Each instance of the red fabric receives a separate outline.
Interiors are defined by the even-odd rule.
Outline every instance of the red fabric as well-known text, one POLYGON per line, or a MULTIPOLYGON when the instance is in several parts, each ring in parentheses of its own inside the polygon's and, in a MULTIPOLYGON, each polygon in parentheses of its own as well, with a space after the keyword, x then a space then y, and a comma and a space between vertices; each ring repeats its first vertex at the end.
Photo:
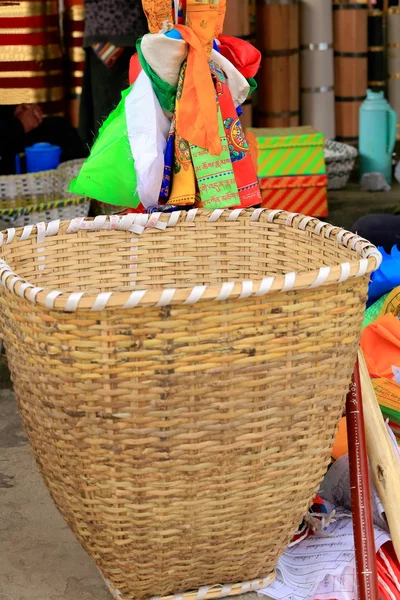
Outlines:
POLYGON ((130 61, 129 72, 129 85, 132 85, 137 79, 139 75, 142 70, 142 68, 140 64, 139 57, 138 53, 135 53, 132 57, 130 61))
POLYGON ((242 39, 230 36, 220 36, 219 40, 220 44, 219 49, 222 55, 230 61, 244 77, 248 79, 255 77, 259 69, 262 57, 260 51, 255 48, 252 44, 242 39))

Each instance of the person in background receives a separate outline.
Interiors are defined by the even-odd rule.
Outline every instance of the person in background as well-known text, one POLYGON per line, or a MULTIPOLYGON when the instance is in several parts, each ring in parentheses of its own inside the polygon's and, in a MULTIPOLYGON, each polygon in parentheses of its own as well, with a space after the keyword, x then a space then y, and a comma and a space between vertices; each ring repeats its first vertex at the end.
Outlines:
POLYGON ((394 245, 400 246, 400 215, 382 214, 371 214, 360 218, 352 227, 352 232, 357 234, 366 239, 376 246, 383 247, 386 252, 390 253, 394 245))
POLYGON ((91 147, 103 122, 120 101, 122 91, 129 86, 128 77, 130 59, 136 50, 135 45, 138 38, 148 32, 147 21, 142 9, 141 0, 85 0, 85 21, 84 46, 86 55, 80 109, 79 132, 84 143, 91 147))
POLYGON ((78 133, 64 117, 44 117, 41 108, 35 104, 21 104, 17 106, 5 105, 0 106, 0 175, 8 175, 15 174, 15 156, 26 148, 36 143, 47 142, 58 146, 62 149, 61 162, 74 159, 87 157, 87 151, 79 137, 78 133))

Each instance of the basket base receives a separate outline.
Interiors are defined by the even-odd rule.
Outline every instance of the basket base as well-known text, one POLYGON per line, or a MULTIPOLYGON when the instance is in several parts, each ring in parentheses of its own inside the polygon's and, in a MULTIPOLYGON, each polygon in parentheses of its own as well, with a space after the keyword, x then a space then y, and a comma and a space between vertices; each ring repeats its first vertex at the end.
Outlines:
MULTIPOLYGON (((148 600, 212 600, 241 595, 251 592, 256 592, 272 584, 276 575, 275 570, 272 574, 265 578, 242 583, 210 586, 202 586, 199 590, 195 591, 161 597, 153 597, 148 600)), ((116 600, 134 600, 134 598, 125 596, 108 580, 102 576, 108 589, 116 600)))

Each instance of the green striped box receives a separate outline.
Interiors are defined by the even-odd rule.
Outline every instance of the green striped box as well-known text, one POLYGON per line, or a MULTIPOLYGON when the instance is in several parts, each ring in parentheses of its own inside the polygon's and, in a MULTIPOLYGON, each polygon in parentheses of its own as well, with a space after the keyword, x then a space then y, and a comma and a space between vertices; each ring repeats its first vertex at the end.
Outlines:
POLYGON ((317 131, 310 127, 298 127, 294 128, 248 128, 246 134, 257 173, 259 178, 283 176, 304 175, 322 175, 326 173, 324 158, 324 134, 317 131))

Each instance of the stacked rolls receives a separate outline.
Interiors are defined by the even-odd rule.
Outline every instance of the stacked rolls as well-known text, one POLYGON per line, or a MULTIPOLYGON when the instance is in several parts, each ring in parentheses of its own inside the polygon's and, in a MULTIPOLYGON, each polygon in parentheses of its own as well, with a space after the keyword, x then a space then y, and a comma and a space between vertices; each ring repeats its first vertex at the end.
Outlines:
POLYGON ((333 35, 333 27, 332 4, 331 0, 303 0, 302 4, 301 23, 301 106, 302 124, 313 126, 316 130, 324 132, 327 139, 333 139, 335 135, 335 113, 334 80, 333 35))
POLYGON ((257 7, 257 38, 258 46, 263 55, 259 77, 258 108, 259 125, 263 127, 287 127, 299 125, 300 102, 299 85, 299 53, 300 49, 299 26, 299 0, 258 0, 257 7))
POLYGON ((18 0, 18 2, 11 2, 3 3, 0 7, 0 104, 7 105, 13 105, 23 103, 37 103, 41 105, 45 114, 64 114, 64 93, 62 59, 58 4, 57 0, 34 1, 30 0, 18 0))

